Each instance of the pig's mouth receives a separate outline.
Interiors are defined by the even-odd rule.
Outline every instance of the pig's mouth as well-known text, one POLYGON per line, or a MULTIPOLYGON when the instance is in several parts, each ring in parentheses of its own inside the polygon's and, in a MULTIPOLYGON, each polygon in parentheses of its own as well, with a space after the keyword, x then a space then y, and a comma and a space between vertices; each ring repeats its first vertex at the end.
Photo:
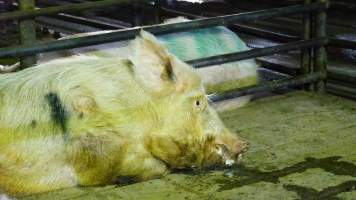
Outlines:
POLYGON ((244 153, 248 151, 249 146, 248 144, 244 144, 240 151, 236 154, 232 156, 229 155, 228 151, 223 152, 222 155, 222 159, 226 167, 231 167, 235 165, 239 165, 242 161, 244 153))
POLYGON ((225 159, 227 158, 222 159, 226 162, 225 163, 224 162, 225 166, 229 167, 233 167, 232 166, 240 164, 242 161, 243 154, 241 153, 239 154, 238 154, 236 159, 235 160, 233 159, 225 159))
POLYGON ((246 145, 237 153, 231 153, 227 148, 221 151, 218 151, 213 157, 209 157, 213 160, 208 159, 206 160, 201 164, 195 165, 191 165, 188 167, 186 167, 177 168, 173 171, 180 171, 178 172, 194 170, 192 171, 199 170, 217 170, 230 169, 237 166, 242 162, 244 155, 247 151, 248 149, 248 145, 246 145))

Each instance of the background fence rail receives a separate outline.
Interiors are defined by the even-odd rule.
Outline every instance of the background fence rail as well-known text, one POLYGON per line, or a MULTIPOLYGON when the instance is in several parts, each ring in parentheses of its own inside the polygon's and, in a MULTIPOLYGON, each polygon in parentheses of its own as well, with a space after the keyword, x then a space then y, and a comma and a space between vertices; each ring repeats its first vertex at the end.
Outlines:
POLYGON ((74 38, 50 42, 43 42, 31 45, 23 45, 15 47, 0 48, 0 57, 10 56, 29 55, 43 52, 60 50, 74 48, 117 41, 131 39, 135 37, 141 28, 154 34, 162 34, 210 27, 215 26, 222 26, 231 24, 235 22, 264 19, 279 16, 319 11, 327 9, 327 4, 323 3, 313 3, 309 5, 299 5, 252 12, 239 14, 215 17, 184 22, 172 24, 167 24, 147 26, 114 32, 100 34, 100 38, 98 35, 92 36, 86 36, 78 38, 74 38))
MULTIPOLYGON (((237 22, 254 21, 289 15, 304 14, 304 31, 303 40, 291 42, 285 44, 222 55, 187 61, 196 68, 263 56, 299 49, 304 51, 301 63, 302 68, 299 72, 297 77, 290 78, 269 83, 250 88, 245 88, 229 91, 214 100, 219 100, 266 91, 271 91, 288 87, 292 87, 309 83, 317 83, 314 87, 316 91, 323 91, 324 89, 326 74, 326 59, 325 46, 329 41, 326 37, 326 10, 329 6, 327 0, 316 0, 318 1, 305 0, 304 5, 297 5, 270 9, 237 14, 233 14, 199 19, 190 21, 171 24, 164 24, 131 28, 127 29, 99 34, 48 42, 35 42, 29 39, 21 45, 13 47, 0 48, 0 57, 23 56, 29 58, 38 53, 81 47, 130 39, 134 38, 142 29, 155 34, 163 34, 217 26, 226 26, 237 22)), ((8 13, 0 14, 0 20, 18 19, 22 20, 30 18, 30 22, 35 17, 46 15, 52 15, 64 12, 74 12, 92 9, 103 8, 109 6, 122 4, 132 2, 129 0, 104 0, 104 1, 58 6, 33 10, 24 10, 8 13)), ((157 21, 159 21, 159 10, 155 4, 156 14, 157 21)), ((137 0, 134 1, 137 10, 137 0)), ((337 42, 342 43, 339 39, 337 42)))

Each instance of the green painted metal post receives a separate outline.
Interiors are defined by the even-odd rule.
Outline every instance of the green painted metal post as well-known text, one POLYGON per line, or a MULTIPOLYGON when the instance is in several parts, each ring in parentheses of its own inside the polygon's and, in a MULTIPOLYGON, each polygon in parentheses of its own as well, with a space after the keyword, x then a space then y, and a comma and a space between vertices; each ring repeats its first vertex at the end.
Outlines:
MULTIPOLYGON (((322 73, 326 75, 327 71, 327 57, 325 45, 322 45, 322 46, 314 48, 314 71, 322 73)), ((315 37, 326 37, 326 21, 327 15, 325 9, 324 11, 320 11, 316 13, 315 18, 315 28, 314 33, 315 37)), ((326 81, 326 79, 325 79, 315 83, 314 88, 315 92, 321 92, 325 91, 326 81)), ((328 4, 328 0, 316 0, 319 2, 328 4)))
MULTIPOLYGON (((305 75, 313 72, 312 65, 312 48, 306 48, 308 49, 303 49, 301 52, 301 62, 299 74, 301 75, 305 75)), ((312 36, 312 27, 311 14, 309 13, 304 13, 303 16, 303 29, 302 38, 305 40, 307 40, 311 38, 312 36)), ((304 5, 308 5, 312 3, 311 0, 304 0, 304 5)), ((304 87, 307 90, 311 90, 311 84, 309 84, 304 87)))
MULTIPOLYGON (((36 28, 35 21, 32 19, 25 19, 19 21, 20 42, 23 45, 30 45, 35 43, 36 41, 36 28)), ((35 64, 36 64, 36 55, 28 55, 30 56, 26 56, 20 57, 21 70, 22 69, 23 69, 31 66, 35 64)), ((19 9, 22 11, 34 10, 35 8, 35 0, 20 0, 19 3, 19 9)))

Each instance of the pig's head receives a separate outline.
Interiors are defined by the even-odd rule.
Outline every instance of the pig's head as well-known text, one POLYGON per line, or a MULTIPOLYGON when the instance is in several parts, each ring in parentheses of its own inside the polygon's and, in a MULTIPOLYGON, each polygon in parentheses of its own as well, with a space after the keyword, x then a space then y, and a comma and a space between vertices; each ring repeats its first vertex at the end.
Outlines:
POLYGON ((152 116, 154 124, 145 138, 146 145, 154 157, 162 161, 172 168, 204 167, 232 165, 238 163, 242 153, 246 150, 247 145, 237 135, 230 132, 223 124, 216 113, 209 104, 207 96, 205 92, 200 78, 192 67, 181 61, 173 55, 169 53, 165 47, 152 35, 146 32, 142 31, 140 35, 134 42, 134 49, 135 53, 131 60, 134 64, 134 70, 135 78, 152 97, 152 116))

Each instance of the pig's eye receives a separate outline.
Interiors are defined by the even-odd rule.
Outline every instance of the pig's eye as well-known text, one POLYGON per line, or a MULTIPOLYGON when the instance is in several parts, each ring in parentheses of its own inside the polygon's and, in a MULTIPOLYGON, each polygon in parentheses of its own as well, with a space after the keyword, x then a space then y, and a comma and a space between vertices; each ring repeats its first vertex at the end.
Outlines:
POLYGON ((200 111, 204 109, 203 102, 200 100, 196 100, 195 99, 194 104, 197 110, 198 109, 200 111))
POLYGON ((194 106, 195 110, 199 111, 203 111, 205 108, 207 104, 206 103, 203 98, 199 96, 200 97, 194 97, 191 102, 191 105, 194 106))

